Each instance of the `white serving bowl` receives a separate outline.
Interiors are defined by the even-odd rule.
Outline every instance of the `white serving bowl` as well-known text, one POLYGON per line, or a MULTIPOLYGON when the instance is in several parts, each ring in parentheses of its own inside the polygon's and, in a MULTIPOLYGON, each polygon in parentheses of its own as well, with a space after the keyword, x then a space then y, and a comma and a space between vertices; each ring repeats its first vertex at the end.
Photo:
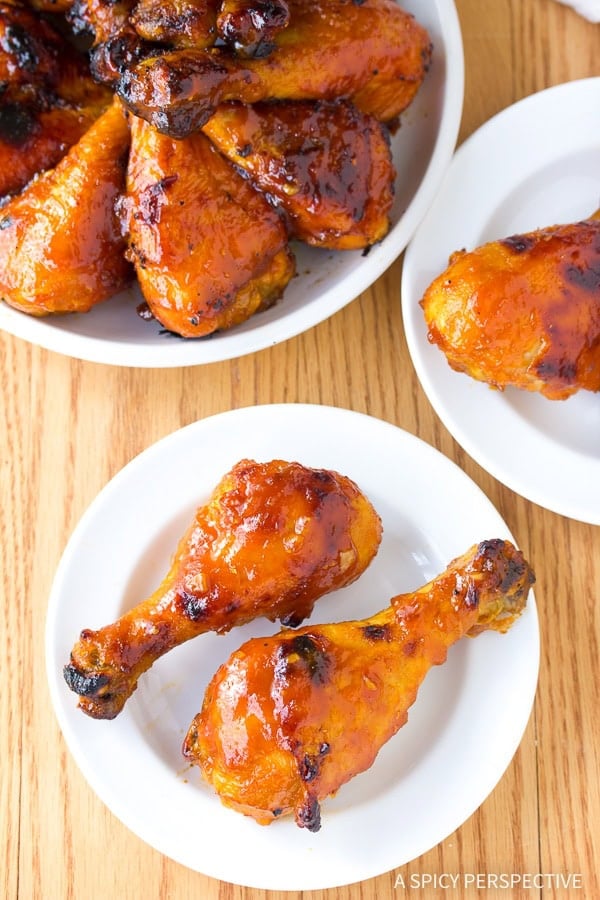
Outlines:
POLYGON ((282 299, 269 310, 255 315, 242 325, 204 339, 182 340, 163 332, 158 321, 143 321, 136 313, 136 307, 143 299, 137 285, 84 314, 38 318, 27 316, 0 302, 0 329, 38 345, 77 358, 116 365, 159 368, 204 364, 242 356, 276 344, 309 329, 338 311, 371 285, 403 251, 434 198, 455 148, 462 110, 464 79, 462 38, 453 0, 403 0, 402 6, 428 28, 434 47, 433 63, 415 101, 402 117, 401 126, 391 140, 397 175, 391 230, 383 241, 364 255, 362 251, 332 252, 295 244, 298 275, 288 286, 282 299))

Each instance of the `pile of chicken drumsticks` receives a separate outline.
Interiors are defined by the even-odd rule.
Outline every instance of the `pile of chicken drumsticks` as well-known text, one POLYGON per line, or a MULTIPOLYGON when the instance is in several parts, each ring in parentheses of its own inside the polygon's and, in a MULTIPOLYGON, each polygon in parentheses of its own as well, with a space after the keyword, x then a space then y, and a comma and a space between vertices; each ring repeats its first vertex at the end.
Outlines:
POLYGON ((388 130, 412 101, 423 80, 432 55, 429 33, 393 0, 269 0, 87 0, 3 0, 0 9, 0 298, 20 311, 35 315, 86 311, 121 291, 136 277, 144 299, 142 314, 183 337, 200 337, 237 324, 279 299, 296 271, 292 240, 335 250, 366 248, 386 236, 395 180, 388 130))

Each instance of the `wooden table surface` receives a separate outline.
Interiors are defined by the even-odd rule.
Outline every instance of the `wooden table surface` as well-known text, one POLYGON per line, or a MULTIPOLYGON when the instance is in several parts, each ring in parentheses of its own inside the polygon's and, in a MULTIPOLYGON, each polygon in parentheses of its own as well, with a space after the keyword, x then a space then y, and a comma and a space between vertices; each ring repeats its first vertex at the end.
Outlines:
MULTIPOLYGON (((0 460, 0 553, 3 588, 0 622, 0 895, 8 900, 183 898, 234 900, 302 896, 238 888, 189 871, 148 847, 112 816, 88 786, 67 751, 52 710, 45 676, 44 630, 47 599, 55 569, 71 531, 94 496, 126 462, 157 439, 190 422, 224 410, 259 403, 294 401, 336 405, 365 412, 402 426, 453 458, 493 501, 536 569, 542 640, 541 672, 534 712, 515 758, 494 792, 462 827, 424 856, 379 878, 349 887, 301 895, 312 900, 380 900, 403 895, 399 874, 407 885, 406 893, 425 897, 524 896, 600 898, 598 839, 600 832, 598 683, 599 679, 600 529, 563 518, 520 498, 483 471, 459 447, 436 418, 412 370, 404 338, 398 300, 402 264, 400 260, 369 290, 330 320, 281 345, 235 361, 194 368, 159 371, 118 368, 67 359, 6 335, 0 336, 2 454, 0 460), (465 873, 538 873, 580 876, 578 889, 479 891, 465 884, 465 873), (407 887, 443 873, 461 876, 457 890, 407 887), (357 346, 363 363, 355 366, 357 346)), ((600 28, 551 0, 457 0, 466 54, 466 91, 461 141, 496 112, 526 95, 557 83, 600 73, 600 28)))

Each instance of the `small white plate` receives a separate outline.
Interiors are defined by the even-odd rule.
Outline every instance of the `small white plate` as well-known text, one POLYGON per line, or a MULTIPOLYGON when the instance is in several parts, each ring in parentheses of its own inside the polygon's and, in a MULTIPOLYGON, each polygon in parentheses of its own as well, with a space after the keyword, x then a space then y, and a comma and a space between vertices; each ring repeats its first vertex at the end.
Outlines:
POLYGON ((452 0, 403 0, 402 6, 428 28, 434 45, 433 63, 414 103, 401 118, 401 126, 392 138, 392 150, 397 171, 395 203, 391 213, 392 227, 386 238, 365 256, 361 251, 331 252, 294 243, 298 275, 288 286, 281 300, 271 309, 254 316, 236 328, 203 339, 183 340, 161 332, 160 323, 140 320, 135 307, 143 300, 137 286, 83 314, 34 318, 0 303, 0 329, 59 353, 96 362, 138 367, 175 367, 210 363, 238 357, 272 346, 305 331, 337 312, 369 287, 402 252, 435 195, 454 150, 462 111, 464 77, 462 42, 456 10, 452 0))
POLYGON ((61 672, 81 628, 103 626, 150 593, 162 579, 180 535, 225 472, 241 458, 298 460, 309 466, 331 468, 352 477, 368 495, 383 519, 384 539, 376 559, 356 584, 318 601, 312 622, 364 617, 386 606, 393 595, 422 585, 475 542, 494 537, 511 538, 505 524, 482 492, 464 473, 432 447, 392 425, 349 411, 317 406, 276 405, 241 409, 200 421, 169 436, 137 457, 106 486, 81 520, 60 563, 50 599, 47 624, 47 668, 52 699, 68 746, 92 788, 120 820, 150 845, 184 865, 218 879, 262 889, 285 890, 325 889, 373 877, 422 854, 447 836, 472 814, 498 782, 519 744, 531 710, 537 679, 539 652, 537 615, 532 593, 525 612, 506 635, 487 633, 452 647, 446 665, 429 673, 406 725, 381 751, 374 765, 322 804, 323 827, 317 835, 298 829, 290 818, 264 827, 223 806, 195 769, 187 768, 180 752, 181 742, 202 701, 205 686, 219 665, 250 636, 273 633, 278 627, 262 621, 236 629, 224 636, 206 634, 166 654, 143 678, 121 715, 112 721, 92 721, 76 708, 77 698, 66 687, 61 672))
POLYGON ((512 106, 488 121, 457 151, 439 193, 405 254, 402 284, 402 300, 405 331, 415 369, 426 394, 443 423, 465 450, 495 478, 531 501, 560 514, 592 524, 600 524, 600 395, 582 391, 565 401, 550 401, 543 396, 511 388, 501 393, 452 370, 441 351, 428 343, 426 325, 419 302, 430 282, 446 268, 451 251, 472 248, 492 240, 541 227, 583 219, 600 207, 600 77, 567 83, 533 95, 512 106))

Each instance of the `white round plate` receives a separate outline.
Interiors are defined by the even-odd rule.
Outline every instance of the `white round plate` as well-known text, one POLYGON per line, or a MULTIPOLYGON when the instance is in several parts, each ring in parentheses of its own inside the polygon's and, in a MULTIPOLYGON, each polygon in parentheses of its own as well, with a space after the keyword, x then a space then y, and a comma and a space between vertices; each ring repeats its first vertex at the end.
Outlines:
POLYGON ((392 150, 398 174, 391 229, 383 242, 371 248, 370 253, 325 251, 294 243, 299 275, 289 284, 282 299, 271 309, 256 315, 237 328, 202 339, 184 340, 162 332, 160 323, 143 321, 136 313, 136 306, 143 300, 137 286, 83 314, 40 318, 28 316, 0 303, 0 329, 62 354, 97 362, 140 367, 176 367, 208 363, 239 357, 279 343, 309 329, 338 311, 370 286, 402 252, 435 195, 454 150, 460 122, 463 97, 463 51, 458 20, 453 0, 403 0, 402 6, 428 28, 434 45, 433 63, 412 107, 402 116, 402 124, 392 139, 392 150))
POLYGON ((491 240, 542 227, 586 218, 600 206, 600 77, 560 85, 533 95, 512 106, 488 121, 457 151, 439 193, 406 252, 402 283, 403 318, 409 349, 419 379, 439 418, 464 449, 495 478, 526 498, 550 510, 584 522, 600 525, 600 395, 582 391, 565 401, 550 401, 541 395, 510 388, 501 393, 450 368, 442 351, 428 343, 426 323, 419 302, 430 282, 446 268, 451 251, 472 248, 491 240))
POLYGON ((537 614, 532 593, 525 612, 505 636, 490 632, 452 647, 446 665, 430 672, 410 713, 408 724, 382 749, 374 765, 322 804, 322 830, 315 835, 298 828, 290 818, 265 827, 223 806, 195 768, 187 768, 179 749, 191 720, 200 708, 205 687, 220 664, 249 637, 276 632, 276 625, 258 621, 222 636, 206 634, 173 650, 144 675, 121 715, 111 722, 91 720, 76 708, 77 698, 65 686, 61 672, 81 628, 104 626, 151 592, 163 577, 178 539, 223 474, 241 458, 297 460, 309 466, 331 468, 352 477, 367 494, 382 517, 385 535, 376 559, 356 584, 318 601, 312 622, 362 618, 386 606, 393 595, 422 585, 473 544, 492 537, 511 538, 505 524, 479 488, 451 462, 427 444, 392 425, 349 411, 319 406, 277 405, 242 409, 199 421, 158 442, 131 462, 100 493, 73 534, 58 569, 49 604, 47 627, 47 669, 53 703, 67 744, 92 788, 120 820, 150 845, 184 865, 218 879, 261 889, 308 890, 344 885, 378 875, 427 851, 464 822, 489 794, 509 764, 526 726, 535 693, 539 655, 537 614))

